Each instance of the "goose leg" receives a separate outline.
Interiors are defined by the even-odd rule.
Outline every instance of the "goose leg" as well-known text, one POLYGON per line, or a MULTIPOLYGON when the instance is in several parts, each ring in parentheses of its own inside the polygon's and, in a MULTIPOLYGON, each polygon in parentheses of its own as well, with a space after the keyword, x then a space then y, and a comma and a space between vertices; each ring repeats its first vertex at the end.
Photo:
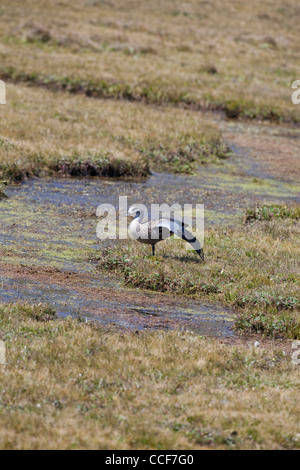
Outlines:
POLYGON ((152 245, 152 256, 155 256, 155 245, 152 245))

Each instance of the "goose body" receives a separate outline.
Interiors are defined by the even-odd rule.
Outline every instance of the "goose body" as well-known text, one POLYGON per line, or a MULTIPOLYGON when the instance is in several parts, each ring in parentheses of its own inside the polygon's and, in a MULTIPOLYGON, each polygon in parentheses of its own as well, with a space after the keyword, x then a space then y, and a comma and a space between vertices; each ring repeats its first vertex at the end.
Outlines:
POLYGON ((130 235, 139 242, 152 245, 152 254, 155 255, 155 246, 158 242, 166 239, 174 234, 189 243, 204 262, 204 254, 200 243, 186 227, 186 224, 173 218, 164 218, 164 217, 152 219, 145 222, 143 220, 143 214, 138 207, 132 206, 128 212, 128 216, 133 216, 134 220, 130 223, 129 228, 130 235))

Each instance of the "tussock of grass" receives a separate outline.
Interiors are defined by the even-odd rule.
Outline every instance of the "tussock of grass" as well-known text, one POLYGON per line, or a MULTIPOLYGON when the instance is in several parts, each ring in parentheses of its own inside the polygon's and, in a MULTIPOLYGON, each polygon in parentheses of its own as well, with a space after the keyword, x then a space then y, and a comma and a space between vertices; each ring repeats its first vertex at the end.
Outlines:
POLYGON ((237 118, 256 119, 269 121, 278 123, 282 121, 290 121, 295 123, 299 122, 299 117, 291 115, 290 117, 286 117, 282 115, 282 110, 275 105, 260 103, 256 103, 250 100, 244 99, 239 100, 229 100, 219 104, 220 108, 224 110, 228 118, 237 119, 237 118))
MULTIPOLYGON (((266 317, 266 328, 259 328, 262 333, 277 335, 279 330, 292 337, 300 337, 300 312, 299 241, 299 221, 292 216, 299 210, 298 206, 283 206, 281 212, 277 206, 278 213, 288 213, 292 218, 266 219, 259 224, 239 225, 230 230, 214 229, 207 230, 205 238, 205 264, 200 263, 193 252, 185 252, 185 243, 178 240, 168 240, 158 245, 158 258, 149 257, 149 247, 132 241, 121 242, 115 247, 107 248, 99 261, 99 268, 122 274, 127 285, 159 291, 170 292, 183 295, 191 295, 198 298, 206 297, 209 301, 218 301, 251 314, 249 318, 254 320, 258 317, 266 317), (283 328, 272 328, 273 320, 269 322, 268 317, 279 318, 283 328)), ((252 321, 243 321, 243 330, 248 329, 247 325, 252 321)), ((236 325, 240 328, 242 324, 240 320, 236 325)), ((258 329, 252 325, 248 330, 258 329)))
POLYGON ((56 161, 49 165, 52 170, 62 175, 67 175, 75 177, 77 176, 106 177, 134 177, 139 176, 144 177, 148 175, 149 173, 147 166, 140 168, 135 165, 134 162, 126 161, 114 157, 108 154, 103 156, 96 155, 90 155, 92 156, 74 158, 68 159, 66 158, 56 161))
POLYGON ((226 346, 215 340, 205 340, 189 333, 179 332, 146 332, 138 335, 104 330, 97 325, 81 323, 76 320, 57 320, 46 305, 0 305, 0 339, 6 343, 6 366, 0 366, 0 390, 1 404, 0 449, 240 449, 299 449, 297 406, 299 379, 297 366, 293 365, 289 354, 285 355, 278 347, 268 349, 245 346, 226 346))

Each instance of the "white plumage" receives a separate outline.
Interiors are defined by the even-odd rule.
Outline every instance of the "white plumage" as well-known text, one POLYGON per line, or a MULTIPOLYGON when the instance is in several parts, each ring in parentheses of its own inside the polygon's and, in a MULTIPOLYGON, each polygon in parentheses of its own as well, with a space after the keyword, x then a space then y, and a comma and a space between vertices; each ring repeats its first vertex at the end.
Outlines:
POLYGON ((152 254, 155 255, 155 246, 158 242, 166 239, 174 234, 186 241, 190 244, 204 262, 204 254, 200 243, 193 235, 193 234, 186 229, 186 224, 173 218, 165 218, 163 217, 149 220, 145 222, 143 220, 144 216, 139 206, 131 206, 128 212, 127 216, 133 216, 134 220, 129 224, 129 229, 131 236, 139 242, 152 245, 152 254))

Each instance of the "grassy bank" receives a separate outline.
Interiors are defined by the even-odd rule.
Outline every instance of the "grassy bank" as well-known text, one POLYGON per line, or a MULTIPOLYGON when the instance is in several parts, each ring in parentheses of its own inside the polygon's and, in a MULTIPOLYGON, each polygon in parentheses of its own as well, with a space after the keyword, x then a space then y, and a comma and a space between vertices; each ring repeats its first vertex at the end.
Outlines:
POLYGON ((151 168, 188 173, 202 163, 216 163, 227 156, 227 149, 222 142, 221 134, 214 125, 206 123, 196 112, 166 108, 145 107, 137 103, 87 100, 84 96, 66 95, 60 92, 11 85, 6 88, 10 100, 3 109, 3 119, 0 136, 0 176, 6 181, 20 181, 27 176, 57 173, 61 175, 81 176, 144 177, 148 175, 151 168))
POLYGON ((126 100, 158 105, 166 104, 198 111, 223 111, 228 118, 236 119, 238 118, 263 120, 278 123, 282 122, 296 124, 300 123, 300 117, 294 108, 285 111, 270 101, 260 102, 252 101, 243 96, 239 99, 233 97, 221 100, 209 94, 201 97, 194 96, 183 88, 171 87, 166 83, 157 80, 153 83, 146 82, 132 85, 129 83, 119 82, 115 80, 93 80, 71 76, 62 76, 44 75, 37 72, 30 73, 10 67, 1 67, 0 71, 2 79, 15 84, 22 84, 57 91, 63 91, 75 94, 82 94, 88 97, 103 99, 126 100))
POLYGON ((0 448, 5 449, 96 449, 191 449, 206 448, 229 449, 288 449, 300 447, 297 411, 299 382, 297 366, 292 364, 289 352, 285 355, 280 346, 254 348, 246 345, 230 346, 182 332, 163 332, 132 334, 103 330, 99 327, 72 320, 56 320, 54 311, 42 305, 8 306, 0 305, 0 339, 5 341, 7 366, 0 365, 0 448))
POLYGON ((205 298, 210 301, 218 301, 238 309, 237 327, 247 331, 254 331, 276 336, 283 335, 300 338, 300 317, 299 236, 299 206, 287 206, 273 205, 247 212, 243 223, 231 229, 210 229, 206 230, 204 251, 206 256, 205 264, 200 263, 196 254, 190 251, 185 251, 186 244, 179 240, 167 240, 158 245, 156 258, 151 257, 149 246, 132 241, 120 242, 117 246, 106 249, 99 261, 100 269, 109 270, 123 275, 126 285, 160 291, 193 296, 197 298, 205 298))
POLYGON ((173 1, 134 2, 130 0, 113 1, 108 4, 78 0, 71 6, 63 3, 59 5, 59 21, 57 17, 58 6, 46 0, 39 2, 32 0, 10 2, 3 0, 1 8, 0 22, 1 28, 0 40, 1 72, 3 79, 29 83, 33 85, 84 93, 89 96, 134 100, 158 104, 165 103, 188 106, 197 109, 213 109, 225 111, 228 117, 242 117, 275 121, 299 122, 299 109, 291 103, 291 83, 298 78, 295 64, 298 52, 299 34, 297 26, 298 4, 296 0, 285 2, 277 0, 272 5, 263 5, 257 0, 250 4, 237 0, 200 3, 195 0, 185 2, 173 1), (28 11, 34 12, 29 18, 28 11))

